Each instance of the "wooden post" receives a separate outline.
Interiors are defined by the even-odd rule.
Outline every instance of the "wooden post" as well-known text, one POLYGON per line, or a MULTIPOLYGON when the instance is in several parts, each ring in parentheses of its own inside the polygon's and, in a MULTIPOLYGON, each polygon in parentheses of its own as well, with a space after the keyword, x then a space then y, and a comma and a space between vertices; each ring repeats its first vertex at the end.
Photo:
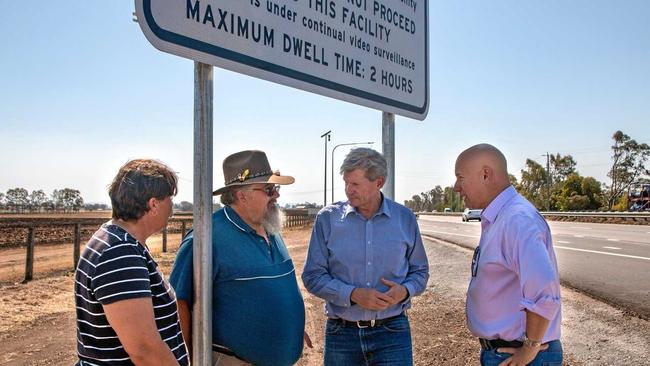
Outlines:
POLYGON ((73 270, 76 270, 77 265, 80 257, 80 253, 81 233, 81 224, 76 222, 75 227, 74 237, 73 248, 73 270))
POLYGON ((168 230, 166 226, 163 230, 162 235, 162 252, 167 252, 167 232, 168 230))
POLYGON ((33 273, 34 251, 34 228, 29 226, 28 231, 27 243, 26 254, 26 259, 25 278, 23 284, 33 279, 33 273))
POLYGON ((180 221, 182 222, 182 231, 181 229, 182 233, 181 240, 185 237, 186 231, 186 221, 184 220, 180 221))

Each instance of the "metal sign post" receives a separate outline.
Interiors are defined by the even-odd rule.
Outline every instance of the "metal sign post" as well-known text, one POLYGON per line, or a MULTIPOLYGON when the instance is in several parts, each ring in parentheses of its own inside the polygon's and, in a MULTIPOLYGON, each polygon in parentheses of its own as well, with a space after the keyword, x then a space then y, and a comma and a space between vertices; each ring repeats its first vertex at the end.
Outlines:
POLYGON ((213 66, 195 61, 194 66, 194 173, 193 246, 193 271, 194 281, 193 285, 195 297, 192 320, 193 364, 203 366, 212 366, 212 233, 211 217, 212 213, 212 186, 213 126, 213 66))
POLYGON ((382 190, 385 196, 392 200, 395 200, 395 124, 395 115, 392 113, 382 112, 382 151, 384 156, 387 161, 387 173, 386 182, 382 190))

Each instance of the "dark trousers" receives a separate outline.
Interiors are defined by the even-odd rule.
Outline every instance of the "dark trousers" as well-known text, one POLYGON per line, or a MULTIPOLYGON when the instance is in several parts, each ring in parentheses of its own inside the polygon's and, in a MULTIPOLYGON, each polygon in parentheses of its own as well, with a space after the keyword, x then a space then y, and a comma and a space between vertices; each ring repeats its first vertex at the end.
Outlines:
POLYGON ((326 326, 325 337, 324 366, 341 366, 368 365, 387 366, 391 365, 398 366, 409 366, 413 364, 412 355, 412 347, 409 320, 405 315, 401 315, 383 324, 374 327, 360 328, 353 326, 346 326, 336 320, 328 319, 326 326))
MULTIPOLYGON (((561 342, 558 340, 547 343, 549 347, 545 350, 539 352, 536 357, 528 366, 561 366, 563 361, 563 352, 561 342)), ((480 361, 482 366, 496 366, 513 355, 506 353, 499 353, 495 349, 491 350, 481 350, 480 361)))

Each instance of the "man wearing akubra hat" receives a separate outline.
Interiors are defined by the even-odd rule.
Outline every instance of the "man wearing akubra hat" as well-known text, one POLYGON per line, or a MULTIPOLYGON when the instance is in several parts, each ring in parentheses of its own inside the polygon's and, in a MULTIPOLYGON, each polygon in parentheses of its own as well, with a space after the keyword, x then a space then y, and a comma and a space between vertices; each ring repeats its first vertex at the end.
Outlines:
MULTIPOLYGON (((249 150, 230 155, 223 162, 225 186, 214 191, 213 195, 220 195, 224 206, 212 215, 213 261, 213 365, 290 365, 295 363, 302 353, 305 317, 304 303, 297 284, 294 266, 280 234, 281 222, 277 201, 280 185, 294 184, 294 178, 272 171, 265 152, 249 150)), ((191 232, 183 239, 169 280, 176 291, 182 330, 187 344, 191 346, 191 311, 194 298, 192 262, 193 236, 191 232)))

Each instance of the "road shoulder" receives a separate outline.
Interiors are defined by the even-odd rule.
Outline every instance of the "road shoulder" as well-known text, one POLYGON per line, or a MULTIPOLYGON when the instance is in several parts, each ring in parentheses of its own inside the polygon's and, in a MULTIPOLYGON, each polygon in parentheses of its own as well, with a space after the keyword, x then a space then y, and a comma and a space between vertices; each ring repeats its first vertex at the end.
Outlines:
MULTIPOLYGON (((650 322, 627 314, 623 311, 612 306, 592 298, 587 295, 562 285, 562 309, 563 315, 561 340, 569 363, 579 365, 650 365, 650 322)), ((431 260, 435 263, 436 259, 430 257, 445 252, 441 248, 451 251, 463 252, 463 255, 448 259, 444 273, 435 273, 432 266, 431 276, 439 276, 454 283, 453 285, 447 284, 446 288, 451 290, 460 288, 456 282, 459 276, 452 274, 456 271, 463 273, 463 288, 452 296, 465 296, 472 251, 468 248, 434 238, 425 236, 425 244, 431 260)))

